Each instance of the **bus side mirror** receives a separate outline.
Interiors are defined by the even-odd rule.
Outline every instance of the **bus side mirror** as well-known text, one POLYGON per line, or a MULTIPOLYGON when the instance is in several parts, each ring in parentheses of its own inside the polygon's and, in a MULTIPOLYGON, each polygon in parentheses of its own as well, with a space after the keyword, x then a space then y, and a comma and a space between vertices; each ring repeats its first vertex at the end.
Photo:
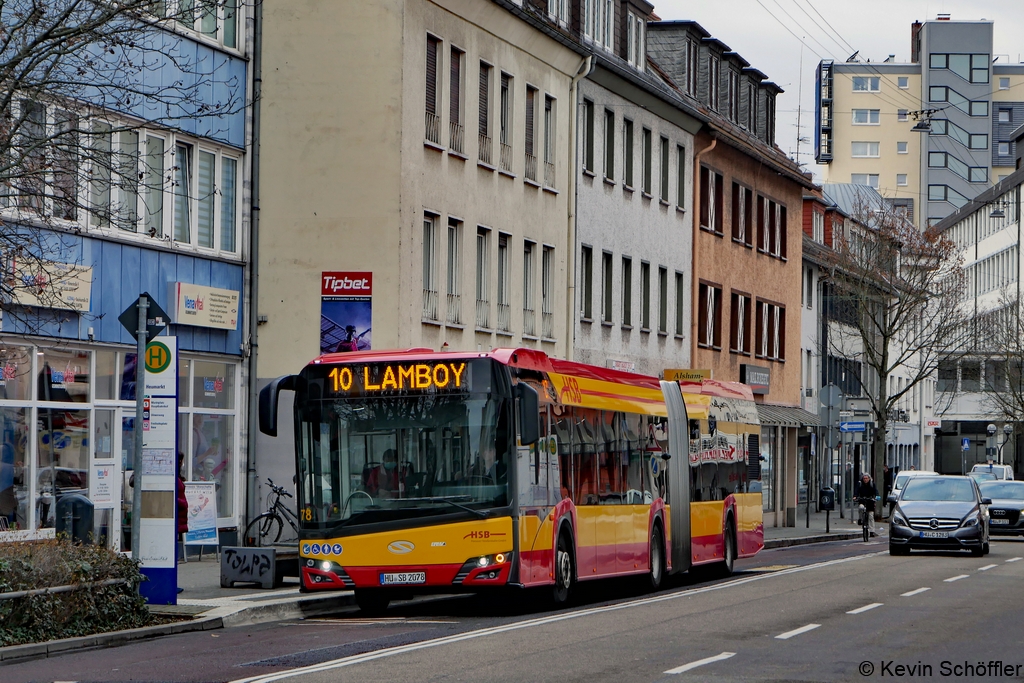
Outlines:
POLYGON ((539 397, 537 391, 527 383, 520 381, 515 387, 515 395, 518 400, 520 444, 524 446, 528 446, 536 443, 540 438, 539 427, 539 397))
POLYGON ((262 433, 272 437, 277 437, 277 431, 279 394, 283 390, 294 390, 298 377, 294 375, 289 375, 274 379, 260 391, 258 405, 259 428, 262 433))

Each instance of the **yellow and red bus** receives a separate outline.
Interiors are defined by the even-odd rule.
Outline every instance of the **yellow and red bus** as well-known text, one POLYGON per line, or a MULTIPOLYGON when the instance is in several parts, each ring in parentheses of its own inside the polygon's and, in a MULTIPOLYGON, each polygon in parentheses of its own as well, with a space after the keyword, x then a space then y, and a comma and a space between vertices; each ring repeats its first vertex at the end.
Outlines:
POLYGON ((298 374, 275 379, 259 393, 260 430, 276 437, 279 391, 294 390, 294 424, 300 528, 301 581, 304 590, 354 589, 358 605, 367 610, 382 610, 396 596, 419 592, 478 591, 497 586, 549 587, 556 603, 566 602, 576 582, 614 576, 647 575, 652 589, 660 586, 665 575, 712 563, 731 574, 735 558, 752 556, 763 548, 757 412, 748 386, 724 382, 679 383, 552 358, 533 349, 499 349, 482 354, 410 350, 329 354, 315 359, 298 374))

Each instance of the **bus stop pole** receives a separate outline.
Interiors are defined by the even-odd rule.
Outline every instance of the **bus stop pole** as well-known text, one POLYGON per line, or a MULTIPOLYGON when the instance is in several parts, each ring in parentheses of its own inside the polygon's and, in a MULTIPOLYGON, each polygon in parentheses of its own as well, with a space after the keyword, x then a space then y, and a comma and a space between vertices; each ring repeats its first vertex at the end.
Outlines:
POLYGON ((145 388, 144 381, 145 369, 144 371, 147 330, 147 321, 149 304, 147 296, 139 296, 138 305, 137 352, 135 385, 136 401, 136 411, 134 427, 133 468, 134 483, 132 497, 131 547, 133 560, 140 561, 141 532, 142 482, 143 414, 145 388))

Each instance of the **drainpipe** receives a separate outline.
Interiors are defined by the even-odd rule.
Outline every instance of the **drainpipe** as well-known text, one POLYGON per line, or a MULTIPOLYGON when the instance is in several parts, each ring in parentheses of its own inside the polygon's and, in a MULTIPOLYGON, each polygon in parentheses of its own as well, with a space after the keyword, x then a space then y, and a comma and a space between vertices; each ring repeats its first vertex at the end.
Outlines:
POLYGON ((579 114, 579 98, 578 83, 592 72, 592 56, 586 56, 571 81, 570 92, 570 100, 572 108, 569 124, 570 157, 569 162, 569 180, 567 208, 567 266, 566 337, 565 357, 568 361, 573 359, 575 331, 575 256, 577 248, 576 241, 576 218, 578 199, 577 169, 578 161, 578 148, 576 132, 576 124, 579 114))
POLYGON ((712 140, 710 144, 695 155, 693 176, 694 180, 693 223, 691 251, 691 304, 691 355, 690 366, 694 367, 697 350, 697 334, 699 299, 699 282, 697 264, 697 244, 700 227, 700 216, 701 212, 700 197, 700 167, 701 157, 715 148, 718 141, 717 135, 711 131, 712 140))
POLYGON ((257 1, 254 5, 254 24, 251 97, 252 115, 251 171, 249 257, 249 343, 247 440, 246 445, 246 523, 257 515, 256 504, 257 483, 255 461, 255 453, 258 423, 258 394, 257 390, 258 350, 258 289, 260 193, 260 120, 262 75, 262 33, 263 3, 257 1))

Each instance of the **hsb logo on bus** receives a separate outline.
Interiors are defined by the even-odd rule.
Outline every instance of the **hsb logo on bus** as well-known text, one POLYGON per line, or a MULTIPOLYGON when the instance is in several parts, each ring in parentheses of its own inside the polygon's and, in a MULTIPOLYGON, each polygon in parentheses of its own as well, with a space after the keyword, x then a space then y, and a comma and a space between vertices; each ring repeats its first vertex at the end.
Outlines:
POLYGON ((561 389, 559 398, 564 403, 580 403, 582 400, 582 393, 575 378, 569 377, 564 379, 564 383, 561 389))
POLYGON ((494 532, 487 530, 477 530, 470 532, 464 536, 464 539, 483 540, 489 539, 492 537, 506 536, 505 532, 494 532))

